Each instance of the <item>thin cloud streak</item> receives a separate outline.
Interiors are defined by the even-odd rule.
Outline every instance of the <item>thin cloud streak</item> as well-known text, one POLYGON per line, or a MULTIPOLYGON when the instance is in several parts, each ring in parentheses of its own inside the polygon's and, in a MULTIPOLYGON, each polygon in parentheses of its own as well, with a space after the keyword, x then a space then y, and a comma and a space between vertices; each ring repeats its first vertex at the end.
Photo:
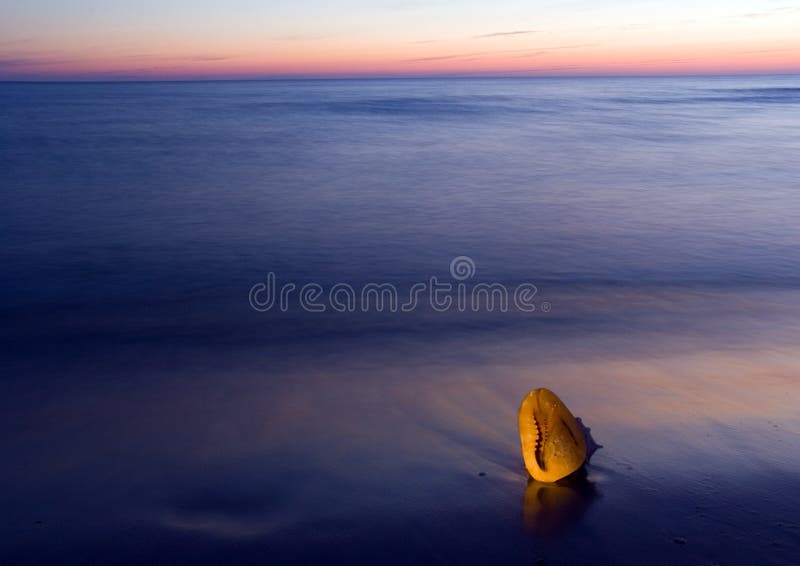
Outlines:
POLYGON ((26 58, 0 58, 0 69, 10 69, 22 67, 28 67, 43 66, 69 64, 71 61, 60 59, 48 59, 26 58))
POLYGON ((773 53, 798 52, 800 52, 800 48, 794 47, 796 48, 777 48, 771 49, 749 50, 741 51, 741 53, 748 54, 773 53))
POLYGON ((456 54, 437 56, 425 57, 412 59, 408 59, 401 61, 404 63, 413 63, 428 62, 446 60, 462 59, 469 58, 473 58, 478 57, 486 53, 465 53, 463 54, 456 54))
POLYGON ((518 58, 524 58, 528 57, 546 55, 557 51, 595 47, 600 44, 575 44, 573 45, 565 45, 545 47, 530 49, 505 51, 509 53, 522 53, 514 57, 518 58))
POLYGON ((203 62, 224 61, 233 59, 233 57, 226 55, 203 54, 182 56, 180 55, 174 56, 164 55, 156 53, 140 53, 121 56, 120 58, 127 60, 147 60, 176 61, 190 61, 203 62))
POLYGON ((513 31, 496 32, 474 36, 477 39, 493 38, 502 37, 515 36, 532 34, 540 32, 537 30, 517 30, 513 31))

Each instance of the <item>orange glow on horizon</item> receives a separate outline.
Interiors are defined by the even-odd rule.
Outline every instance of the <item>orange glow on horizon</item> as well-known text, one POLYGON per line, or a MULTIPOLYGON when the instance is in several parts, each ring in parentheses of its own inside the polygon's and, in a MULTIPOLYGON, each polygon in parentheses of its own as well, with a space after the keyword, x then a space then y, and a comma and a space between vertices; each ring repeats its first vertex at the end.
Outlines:
POLYGON ((359 7, 351 12, 315 4, 316 9, 326 11, 309 20, 295 9, 270 3, 233 9, 238 0, 226 8, 197 7, 187 24, 185 12, 165 13, 154 25, 154 13, 143 11, 139 21, 130 21, 126 2, 108 7, 103 20, 89 26, 72 13, 64 12, 61 17, 75 19, 70 26, 50 15, 22 5, 10 9, 8 23, 0 22, 0 80, 160 78, 258 78, 281 77, 606 75, 800 73, 800 8, 776 7, 759 0, 734 0, 722 7, 691 5, 681 0, 667 6, 622 5, 609 0, 600 0, 587 6, 556 2, 545 11, 523 2, 509 0, 505 4, 518 6, 516 17, 498 4, 491 7, 457 3, 380 7, 353 0, 359 7), (18 25, 13 24, 14 10, 20 10, 18 25))
POLYGON ((673 50, 655 47, 644 50, 575 48, 540 52, 533 48, 529 53, 446 54, 426 56, 402 55, 394 51, 363 53, 297 53, 285 58, 274 55, 233 55, 222 57, 157 56, 144 58, 111 56, 55 63, 20 64, 5 74, 13 78, 75 78, 92 79, 115 78, 267 78, 274 77, 467 76, 608 75, 739 74, 800 73, 800 49, 751 50, 705 49, 686 48, 673 50))

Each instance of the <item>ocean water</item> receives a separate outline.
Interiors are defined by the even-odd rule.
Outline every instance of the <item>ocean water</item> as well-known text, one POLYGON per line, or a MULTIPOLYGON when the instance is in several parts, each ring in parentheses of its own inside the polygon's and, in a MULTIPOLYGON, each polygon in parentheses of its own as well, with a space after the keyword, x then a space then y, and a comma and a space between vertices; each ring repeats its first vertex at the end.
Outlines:
POLYGON ((0 562, 15 564, 267 563, 432 564, 442 563, 792 564, 800 552, 800 251, 800 76, 760 77, 361 80, 150 83, 0 83, 0 311, 2 315, 0 373, 0 562), (536 311, 438 310, 425 299, 410 312, 306 312, 295 295, 285 309, 254 310, 249 293, 272 272, 278 285, 392 284, 403 298, 417 281, 536 286, 536 311), (553 487, 528 482, 519 451, 515 412, 526 391, 544 385, 556 391, 602 445, 583 474, 553 487), (450 261, 464 255, 474 269, 465 280, 453 278, 450 261))

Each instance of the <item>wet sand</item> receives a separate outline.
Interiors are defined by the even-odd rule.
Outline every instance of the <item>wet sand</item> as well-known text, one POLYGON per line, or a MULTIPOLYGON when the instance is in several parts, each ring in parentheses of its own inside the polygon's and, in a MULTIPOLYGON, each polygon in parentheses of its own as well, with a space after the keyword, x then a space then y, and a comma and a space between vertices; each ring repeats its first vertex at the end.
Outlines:
POLYGON ((3 428, 19 430, 4 446, 16 458, 2 480, 16 489, 4 497, 8 557, 16 564, 56 561, 61 556, 79 557, 75 562, 137 563, 171 556, 182 562, 303 563, 320 559, 357 563, 530 563, 565 564, 590 561, 669 564, 790 564, 798 554, 800 530, 796 509, 800 486, 796 470, 800 460, 800 355, 791 341, 797 334, 795 297, 791 292, 773 305, 770 334, 748 320, 746 313, 771 313, 764 297, 642 297, 647 310, 617 296, 583 302, 574 295, 555 298, 566 317, 596 316, 604 308, 617 315, 599 332, 586 323, 583 337, 550 335, 555 319, 502 325, 485 332, 474 321, 445 339, 391 331, 370 319, 353 319, 350 334, 320 336, 278 346, 260 338, 261 318, 250 329, 252 344, 218 349, 211 357, 198 336, 166 349, 161 341, 116 341, 99 350, 76 347, 48 356, 49 369, 20 363, 17 375, 49 370, 64 379, 60 387, 40 388, 31 380, 18 380, 2 403, 3 428), (581 474, 552 486, 529 481, 521 461, 515 414, 524 392, 542 385, 557 391, 603 446, 581 474), (685 309, 714 310, 717 317, 698 316, 676 333, 642 329, 642 323, 685 315, 685 309), (70 386, 83 374, 83 388, 70 386), (723 325, 727 334, 710 333, 723 325))

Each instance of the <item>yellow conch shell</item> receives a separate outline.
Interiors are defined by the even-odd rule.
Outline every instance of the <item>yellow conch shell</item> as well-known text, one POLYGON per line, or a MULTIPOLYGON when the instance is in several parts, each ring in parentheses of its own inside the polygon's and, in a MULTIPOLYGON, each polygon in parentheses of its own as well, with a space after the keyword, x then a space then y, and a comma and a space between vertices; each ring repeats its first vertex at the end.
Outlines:
POLYGON ((587 447, 584 435, 575 418, 560 399, 548 389, 540 388, 532 391, 525 396, 520 407, 518 420, 522 451, 526 468, 534 479, 543 482, 554 482, 569 475, 579 469, 587 459, 587 447))

